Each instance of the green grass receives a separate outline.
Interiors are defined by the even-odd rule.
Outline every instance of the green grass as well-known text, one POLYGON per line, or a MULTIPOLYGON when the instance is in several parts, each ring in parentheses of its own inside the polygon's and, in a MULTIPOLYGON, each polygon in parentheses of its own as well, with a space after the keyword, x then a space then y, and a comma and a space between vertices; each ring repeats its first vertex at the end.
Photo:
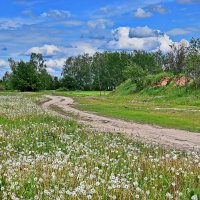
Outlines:
POLYGON ((43 94, 43 93, 47 94, 50 94, 64 96, 77 96, 84 97, 91 96, 95 97, 106 96, 111 93, 107 91, 101 91, 103 92, 97 91, 43 91, 38 93, 43 94))
MULTIPOLYGON (((156 200, 160 199, 164 200, 171 199, 184 200, 200 197, 200 157, 198 152, 186 153, 168 149, 164 149, 157 145, 144 144, 140 142, 131 140, 126 138, 121 134, 99 133, 89 131, 84 129, 74 121, 65 120, 58 117, 52 116, 42 110, 36 102, 43 100, 40 93, 16 93, 12 95, 5 93, 1 93, 0 100, 0 145, 1 149, 0 158, 0 199, 4 200, 11 199, 32 199, 36 200, 61 199, 70 199, 74 200, 83 199, 117 199, 121 200, 128 199, 141 199, 156 200)), ((87 96, 82 99, 90 98, 87 96)), ((102 98, 105 102, 108 100, 102 98)))
POLYGON ((101 115, 123 119, 128 120, 132 120, 141 123, 147 123, 171 128, 180 129, 196 132, 200 132, 200 92, 195 90, 191 88, 181 87, 177 87, 175 88, 171 85, 166 87, 162 87, 152 88, 146 89, 138 93, 133 93, 135 85, 128 81, 123 84, 114 92, 106 93, 106 95, 102 95, 98 92, 77 91, 71 92, 61 92, 55 91, 50 93, 54 95, 67 96, 73 97, 76 103, 75 107, 79 109, 93 111, 91 112, 96 112, 101 115), (170 110, 167 108, 180 109, 178 110, 170 110), (190 110, 198 110, 195 112, 190 110), (157 109, 161 107, 161 110, 157 109))
MULTIPOLYGON (((136 102, 138 103, 127 102, 127 98, 122 101, 118 101, 113 97, 111 98, 102 99, 96 98, 91 99, 87 98, 75 98, 79 103, 76 107, 83 110, 88 110, 99 113, 99 114, 112 117, 128 120, 133 120, 137 122, 153 124, 162 126, 167 127, 187 130, 192 131, 200 132, 200 112, 183 111, 165 110, 155 110, 155 108, 160 107, 164 108, 163 105, 156 104, 150 103, 144 103, 136 102)), ((176 108, 193 109, 200 109, 195 107, 188 107, 176 106, 176 108)), ((166 105, 165 104, 166 108, 170 105, 166 105)))

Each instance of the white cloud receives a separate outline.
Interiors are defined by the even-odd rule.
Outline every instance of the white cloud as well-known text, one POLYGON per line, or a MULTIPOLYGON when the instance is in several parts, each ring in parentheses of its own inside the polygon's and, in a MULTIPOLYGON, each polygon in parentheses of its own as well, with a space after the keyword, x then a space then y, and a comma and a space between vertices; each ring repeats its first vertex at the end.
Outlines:
POLYGON ((22 24, 21 22, 17 20, 5 19, 0 19, 0 28, 1 30, 14 29, 19 27, 23 25, 22 24))
POLYGON ((91 28, 96 29, 94 28, 101 29, 106 29, 107 26, 110 26, 114 24, 114 22, 110 20, 104 19, 95 19, 97 20, 92 20, 88 21, 87 25, 91 28))
POLYGON ((70 54, 71 56, 75 56, 86 53, 90 55, 92 55, 97 52, 97 48, 95 44, 91 42, 86 42, 80 41, 78 42, 73 42, 73 44, 71 45, 75 46, 75 47, 67 49, 69 55, 70 54))
POLYGON ((175 28, 173 29, 168 31, 167 34, 170 35, 174 36, 181 35, 186 35, 197 32, 200 32, 200 29, 198 28, 175 28))
POLYGON ((50 11, 42 13, 41 16, 43 17, 58 18, 67 18, 71 16, 71 13, 69 11, 63 10, 50 10, 50 11))
POLYGON ((16 17, 14 18, 0 18, 0 30, 14 30, 21 27, 26 26, 28 26, 38 24, 43 21, 40 20, 42 19, 36 18, 26 18, 16 17))
POLYGON ((14 30, 14 29, 22 27, 24 25, 31 25, 35 24, 39 22, 38 20, 32 20, 20 18, 0 18, 0 30, 14 30))
MULTIPOLYGON (((140 10, 142 8, 146 8, 150 6, 155 5, 162 3, 172 2, 174 0, 131 0, 127 1, 119 1, 122 3, 118 4, 114 4, 116 3, 109 4, 106 6, 102 7, 95 12, 93 16, 105 18, 106 17, 118 17, 125 14, 130 13, 137 10, 139 6, 140 10)), ((152 9, 147 11, 148 15, 150 15, 151 12, 149 11, 155 11, 153 10, 152 9)), ((164 10, 160 8, 160 11, 163 12, 164 10)), ((143 9, 142 10, 146 13, 143 9)), ((156 11, 157 13, 158 11, 158 10, 156 11)))
POLYGON ((46 61, 45 60, 45 64, 46 64, 48 68, 47 67, 48 72, 52 72, 56 70, 53 69, 57 69, 55 68, 59 69, 63 68, 63 66, 66 60, 65 58, 60 58, 62 59, 50 59, 46 61))
POLYGON ((130 28, 129 35, 130 38, 138 37, 139 38, 150 37, 154 37, 163 36, 163 32, 162 34, 159 30, 154 30, 148 27, 149 26, 146 26, 142 27, 130 28))
POLYGON ((79 20, 71 19, 67 20, 65 20, 54 22, 54 24, 60 24, 66 26, 79 26, 83 24, 83 22, 79 20))
POLYGON ((48 73, 53 74, 56 72, 55 70, 49 67, 46 68, 46 69, 48 73))
POLYGON ((166 52, 170 50, 170 49, 169 45, 172 44, 172 40, 167 35, 160 32, 161 31, 151 29, 147 27, 138 27, 134 28, 126 27, 120 27, 117 29, 113 30, 113 33, 114 39, 110 41, 107 45, 107 48, 113 50, 128 50, 130 51, 135 50, 139 50, 154 51, 159 49, 164 52, 166 52))
POLYGON ((2 59, 0 59, 0 66, 1 70, 3 68, 8 68, 9 66, 9 65, 8 61, 6 61, 2 59))
POLYGON ((61 52, 61 49, 58 47, 54 45, 45 45, 41 47, 33 47, 27 51, 27 54, 35 53, 39 53, 44 55, 45 56, 54 56, 60 52, 61 52))
POLYGON ((67 57, 74 56, 76 56, 81 55, 86 53, 90 55, 92 55, 97 52, 97 49, 94 47, 93 47, 91 43, 87 42, 75 42, 71 45, 74 45, 70 48, 66 48, 62 47, 63 58, 55 59, 48 59, 45 63, 47 66, 47 70, 50 74, 60 76, 61 72, 67 57))
POLYGON ((6 71, 10 71, 9 65, 8 61, 6 61, 2 59, 0 59, 0 78, 4 76, 2 75, 4 75, 6 71))
POLYGON ((138 8, 134 14, 135 17, 138 18, 148 18, 152 16, 152 13, 144 10, 145 9, 139 8, 138 8))

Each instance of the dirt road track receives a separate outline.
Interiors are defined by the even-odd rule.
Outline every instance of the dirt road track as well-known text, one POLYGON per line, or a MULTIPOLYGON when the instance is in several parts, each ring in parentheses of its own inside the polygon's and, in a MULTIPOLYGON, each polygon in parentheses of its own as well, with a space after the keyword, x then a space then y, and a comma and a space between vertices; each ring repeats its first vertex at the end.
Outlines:
POLYGON ((65 115, 51 110, 49 106, 54 105, 66 112, 73 114, 70 116, 77 116, 76 119, 79 122, 95 130, 103 132, 123 133, 129 137, 134 139, 138 139, 147 142, 155 142, 160 144, 166 146, 177 148, 183 150, 191 150, 200 151, 200 133, 196 133, 180 130, 164 128, 156 126, 146 124, 142 124, 131 121, 126 121, 97 115, 93 113, 79 110, 72 107, 74 102, 72 98, 46 95, 46 97, 50 100, 42 104, 43 109, 47 110, 53 114, 55 114, 65 118, 70 118, 65 115))

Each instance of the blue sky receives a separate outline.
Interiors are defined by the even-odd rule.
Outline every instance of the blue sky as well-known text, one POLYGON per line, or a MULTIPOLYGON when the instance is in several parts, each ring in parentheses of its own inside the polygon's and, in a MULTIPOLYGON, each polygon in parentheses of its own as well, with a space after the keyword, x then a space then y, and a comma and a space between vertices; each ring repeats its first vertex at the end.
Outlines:
POLYGON ((53 75, 59 76, 62 69, 63 62, 67 57, 85 53, 93 54, 97 51, 111 50, 112 51, 124 50, 131 51, 135 49, 140 50, 154 51, 160 49, 164 52, 169 51, 169 45, 173 42, 179 42, 184 39, 189 41, 193 37, 200 37, 200 0, 108 0, 110 1, 102 0, 58 0, 54 1, 50 0, 0 0, 0 78, 9 68, 7 60, 11 57, 16 60, 23 59, 27 61, 31 52, 40 53, 44 55, 49 72, 53 75))

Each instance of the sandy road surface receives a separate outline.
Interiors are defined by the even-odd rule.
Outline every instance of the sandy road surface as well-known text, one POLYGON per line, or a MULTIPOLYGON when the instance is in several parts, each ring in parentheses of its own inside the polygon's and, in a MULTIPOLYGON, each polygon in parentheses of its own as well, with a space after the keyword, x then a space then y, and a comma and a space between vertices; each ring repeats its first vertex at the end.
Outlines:
POLYGON ((138 139, 147 142, 154 142, 158 143, 162 145, 173 147, 184 150, 191 150, 200 151, 200 133, 196 133, 180 130, 164 128, 156 126, 146 124, 142 124, 131 121, 126 121, 97 115, 93 113, 79 110, 72 107, 74 102, 72 98, 46 95, 46 97, 50 100, 42 104, 43 109, 50 111, 52 114, 56 114, 62 117, 69 118, 62 114, 51 110, 49 106, 54 105, 67 112, 73 114, 70 116, 75 116, 76 120, 81 123, 95 130, 104 132, 123 133, 129 137, 134 139, 138 139))

